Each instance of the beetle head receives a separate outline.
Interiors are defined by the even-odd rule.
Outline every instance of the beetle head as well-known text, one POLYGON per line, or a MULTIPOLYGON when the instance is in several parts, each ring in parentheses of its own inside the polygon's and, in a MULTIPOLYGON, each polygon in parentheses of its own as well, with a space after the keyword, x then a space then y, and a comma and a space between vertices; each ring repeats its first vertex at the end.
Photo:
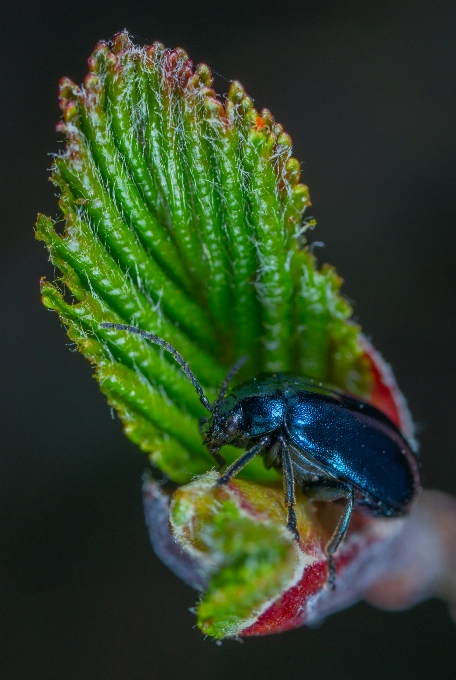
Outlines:
POLYGON ((220 402, 209 417, 200 419, 200 430, 203 437, 203 444, 213 453, 217 452, 223 446, 227 444, 240 445, 243 438, 241 431, 243 417, 242 408, 235 396, 231 394, 220 402))

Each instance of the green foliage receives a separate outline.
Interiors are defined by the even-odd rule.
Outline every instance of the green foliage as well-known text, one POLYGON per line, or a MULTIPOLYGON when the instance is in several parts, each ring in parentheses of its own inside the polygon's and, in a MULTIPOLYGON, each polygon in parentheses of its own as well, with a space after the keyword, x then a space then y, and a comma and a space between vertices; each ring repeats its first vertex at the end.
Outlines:
MULTIPOLYGON (((232 83, 224 103, 213 91, 211 71, 203 63, 195 69, 183 50, 166 50, 160 43, 138 49, 123 32, 109 45, 100 42, 89 60, 90 72, 80 88, 65 77, 61 82, 60 101, 64 119, 57 128, 67 136, 66 150, 53 161, 52 180, 59 188, 64 230, 43 215, 38 218, 36 237, 43 241, 62 277, 55 283, 42 282, 43 304, 57 312, 79 350, 95 365, 98 383, 125 425, 125 431, 175 482, 184 483, 213 465, 201 442, 196 420, 205 413, 194 390, 171 357, 139 337, 99 327, 102 322, 129 323, 162 336, 183 354, 211 400, 229 367, 242 353, 251 356, 240 376, 246 380, 261 371, 294 371, 325 381, 362 396, 368 396, 371 378, 359 342, 359 328, 350 322, 351 308, 339 294, 341 281, 328 265, 319 271, 301 236, 307 225, 302 218, 309 201, 307 188, 300 182, 300 163, 291 156, 291 139, 266 109, 258 112, 238 81, 232 83)), ((273 477, 255 460, 244 474, 260 481, 273 477)), ((227 451, 229 461, 236 453, 227 451)))
POLYGON ((294 568, 294 547, 280 529, 280 525, 266 525, 244 517, 241 510, 234 503, 224 502, 213 519, 214 529, 211 538, 211 547, 230 557, 229 562, 213 576, 198 608, 198 624, 203 633, 219 638, 235 635, 248 618, 254 616, 256 609, 278 596, 293 574, 294 568))
MULTIPOLYGON (((235 636, 258 618, 258 612, 266 608, 267 604, 277 599, 291 583, 297 571, 299 556, 298 545, 284 525, 284 508, 281 489, 244 482, 237 481, 233 487, 221 489, 216 487, 217 473, 210 472, 177 489, 170 504, 170 525, 174 536, 184 550, 188 551, 202 563, 208 563, 212 572, 209 584, 197 607, 197 624, 203 633, 218 638, 235 636)), ((301 507, 298 511, 300 519, 306 514, 301 507)))

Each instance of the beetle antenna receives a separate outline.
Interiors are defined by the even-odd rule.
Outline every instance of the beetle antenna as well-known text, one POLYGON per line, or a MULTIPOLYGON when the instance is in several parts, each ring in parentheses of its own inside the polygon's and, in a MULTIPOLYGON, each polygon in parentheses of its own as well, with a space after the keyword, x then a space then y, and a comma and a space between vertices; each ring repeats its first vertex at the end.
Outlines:
POLYGON ((250 357, 247 355, 243 355, 229 370, 220 388, 216 401, 213 403, 212 408, 213 413, 217 413, 221 403, 226 394, 229 384, 233 378, 240 369, 246 362, 250 357))
POLYGON ((181 367, 186 376, 188 377, 194 386, 202 404, 211 413, 213 409, 209 401, 205 395, 198 381, 187 362, 183 358, 181 354, 169 343, 158 336, 133 326, 114 323, 103 323, 99 325, 106 329, 113 329, 121 331, 125 331, 139 335, 155 344, 160 346, 170 353, 181 367))

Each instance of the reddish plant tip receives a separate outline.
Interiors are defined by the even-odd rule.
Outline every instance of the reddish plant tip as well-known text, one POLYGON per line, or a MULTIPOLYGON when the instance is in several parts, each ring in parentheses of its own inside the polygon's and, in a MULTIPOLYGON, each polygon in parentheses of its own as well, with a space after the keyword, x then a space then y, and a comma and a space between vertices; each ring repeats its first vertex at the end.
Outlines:
POLYGON ((65 123, 68 123, 75 118, 78 112, 77 106, 75 102, 71 100, 61 99, 59 101, 59 105, 62 111, 65 123))
POLYGON ((282 130, 278 131, 277 132, 275 128, 274 131, 277 135, 277 144, 285 150, 287 149, 291 149, 292 145, 292 140, 290 135, 282 130))
POLYGON ((100 67, 106 59, 108 54, 109 50, 107 43, 103 41, 100 41, 93 50, 92 55, 88 59, 89 71, 95 73, 99 71, 100 67))
POLYGON ((222 103, 217 99, 213 96, 208 96, 205 100, 205 105, 206 109, 209 114, 213 119, 217 118, 222 125, 224 129, 228 129, 229 123, 226 110, 222 103))
POLYGON ((112 52, 117 53, 121 51, 126 50, 132 46, 132 44, 127 31, 122 31, 117 33, 112 40, 112 52))
POLYGON ((179 47, 176 47, 174 51, 182 61, 188 62, 192 65, 193 65, 193 61, 192 63, 190 59, 189 61, 188 55, 184 49, 179 47))
POLYGON ((103 40, 102 40, 97 43, 92 53, 92 57, 96 57, 98 53, 106 53, 109 49, 107 42, 103 40))
POLYGON ((89 73, 85 76, 84 81, 84 86, 86 90, 93 90, 99 87, 100 83, 100 81, 98 77, 95 73, 89 73))
POLYGON ((264 128, 265 124, 265 122, 263 118, 259 116, 257 116, 256 119, 256 125, 259 130, 261 130, 264 128))
POLYGON ((163 44, 157 41, 150 46, 146 47, 146 56, 152 60, 161 55, 165 52, 165 48, 163 44))
MULTIPOLYGON (((279 123, 275 122, 273 126, 273 131, 275 135, 276 135, 278 139, 278 143, 280 143, 279 140, 280 135, 283 133, 283 126, 279 123)), ((287 135, 288 137, 290 136, 288 135, 287 135)), ((290 139, 291 141, 291 136, 290 139)))
POLYGON ((232 81, 229 89, 228 98, 235 104, 240 104, 244 98, 248 98, 242 85, 240 82, 235 80, 236 81, 232 81))
POLYGON ((167 81, 169 86, 173 89, 177 86, 183 88, 187 83, 190 77, 193 76, 193 62, 189 60, 187 54, 181 49, 179 48, 175 50, 166 50, 163 57, 164 76, 167 81))
POLYGON ((65 134, 67 133, 67 126, 65 122, 64 121, 60 121, 56 124, 55 128, 57 132, 65 134))
POLYGON ((287 179, 291 186, 295 186, 299 183, 301 175, 300 162, 295 158, 289 158, 286 163, 285 170, 287 179))
POLYGON ((268 109, 264 108, 260 111, 260 115, 263 119, 265 124, 266 125, 271 128, 273 127, 274 123, 274 118, 272 114, 268 109))
POLYGON ((61 100, 76 99, 80 97, 81 93, 80 89, 71 79, 67 77, 63 77, 59 82, 59 97, 61 100))
POLYGON ((202 84, 209 88, 213 85, 213 78, 212 73, 209 67, 204 63, 200 63, 197 67, 195 71, 199 79, 202 84))

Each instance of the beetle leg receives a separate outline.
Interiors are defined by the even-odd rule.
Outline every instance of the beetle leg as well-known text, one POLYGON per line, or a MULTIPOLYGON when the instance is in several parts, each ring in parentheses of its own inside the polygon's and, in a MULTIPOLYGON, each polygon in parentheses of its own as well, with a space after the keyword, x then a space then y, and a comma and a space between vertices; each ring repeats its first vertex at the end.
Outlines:
POLYGON ((281 459, 281 443, 278 441, 272 445, 267 453, 263 459, 265 467, 269 469, 274 466, 277 467, 281 467, 282 464, 281 459))
POLYGON ((224 466, 226 462, 222 455, 218 452, 212 452, 210 451, 211 456, 213 457, 218 466, 217 470, 219 473, 224 466))
POLYGON ((269 437, 263 437, 259 442, 243 454, 229 467, 227 469, 217 482, 217 487, 227 483, 243 469, 247 464, 251 460, 269 445, 270 441, 269 437))
POLYGON ((296 540, 300 539, 296 524, 297 522, 294 507, 296 505, 295 488, 295 484, 293 467, 288 447, 284 438, 280 435, 279 439, 281 446, 281 452, 284 488, 285 500, 287 508, 287 527, 291 532, 296 540))
POLYGON ((354 491, 351 485, 326 479, 322 479, 314 484, 309 484, 304 487, 304 493, 314 500, 331 501, 343 498, 347 501, 346 506, 333 533, 333 534, 326 547, 326 552, 328 556, 328 576, 327 587, 331 590, 335 588, 336 567, 333 555, 337 550, 348 528, 354 505, 354 491))
POLYGON ((345 509, 339 520, 338 524, 326 548, 328 555, 329 566, 328 589, 335 589, 335 582, 336 570, 333 556, 341 542, 347 530, 351 517, 354 505, 354 493, 352 485, 343 485, 345 488, 344 496, 347 502, 345 509))

